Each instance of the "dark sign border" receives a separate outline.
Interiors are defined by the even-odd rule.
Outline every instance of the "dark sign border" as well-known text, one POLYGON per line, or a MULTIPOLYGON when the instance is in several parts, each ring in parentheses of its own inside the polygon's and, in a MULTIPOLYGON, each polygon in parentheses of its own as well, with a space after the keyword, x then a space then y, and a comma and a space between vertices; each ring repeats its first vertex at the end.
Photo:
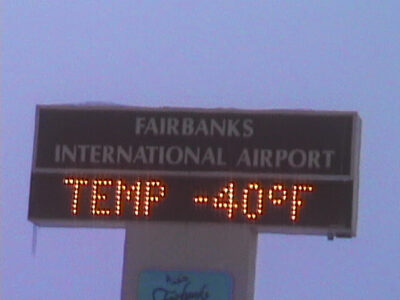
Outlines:
MULTIPOLYGON (((311 234, 321 234, 331 236, 338 236, 351 237, 356 235, 358 196, 359 183, 358 180, 360 152, 361 124, 361 120, 356 112, 349 112, 282 110, 249 110, 227 109, 201 109, 179 108, 152 108, 117 106, 55 105, 42 105, 37 107, 36 116, 36 125, 33 156, 32 174, 64 173, 65 174, 90 172, 88 173, 96 173, 109 174, 122 173, 144 175, 159 174, 162 176, 190 176, 194 178, 210 177, 221 178, 235 177, 254 178, 267 178, 321 180, 335 182, 351 182, 353 187, 351 226, 345 228, 329 227, 331 228, 310 226, 306 227, 299 226, 297 227, 291 226, 256 226, 258 231, 267 232, 296 233, 311 234), (226 171, 220 172, 216 171, 208 172, 207 171, 193 172, 170 170, 113 170, 89 168, 81 169, 70 168, 66 169, 38 168, 37 163, 38 137, 40 112, 45 110, 64 111, 138 111, 146 113, 182 113, 223 114, 265 116, 300 116, 311 117, 315 116, 340 117, 342 116, 351 117, 352 121, 351 144, 351 149, 348 175, 310 174, 271 173, 249 172, 243 174, 236 172, 226 171)), ((76 220, 72 221, 63 219, 57 220, 48 220, 37 218, 30 214, 29 219, 35 223, 42 226, 78 226, 91 227, 95 226, 104 227, 125 227, 125 221, 100 221, 76 220)))

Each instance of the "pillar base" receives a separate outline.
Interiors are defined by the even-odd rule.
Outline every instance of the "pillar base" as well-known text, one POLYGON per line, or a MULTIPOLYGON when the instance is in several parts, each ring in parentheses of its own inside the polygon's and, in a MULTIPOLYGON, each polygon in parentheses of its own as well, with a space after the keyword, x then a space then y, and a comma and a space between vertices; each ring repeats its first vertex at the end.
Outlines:
POLYGON ((255 267, 257 244, 257 232, 246 226, 238 224, 199 224, 187 223, 150 222, 146 223, 136 223, 127 225, 125 240, 121 300, 153 300, 151 299, 139 299, 139 277, 142 272, 151 270, 160 271, 221 272, 232 276, 232 299, 225 300, 250 300, 254 298, 255 267))

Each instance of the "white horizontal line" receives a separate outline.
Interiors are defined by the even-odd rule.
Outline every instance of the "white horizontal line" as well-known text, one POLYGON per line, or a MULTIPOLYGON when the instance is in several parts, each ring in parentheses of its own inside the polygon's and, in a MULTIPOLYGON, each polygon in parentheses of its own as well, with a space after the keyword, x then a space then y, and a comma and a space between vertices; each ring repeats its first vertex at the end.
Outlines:
POLYGON ((38 174, 38 173, 45 174, 98 174, 104 175, 108 174, 113 175, 131 175, 150 176, 187 177, 191 177, 193 178, 198 177, 221 178, 258 178, 281 179, 304 179, 328 181, 351 181, 353 178, 349 175, 314 174, 309 174, 303 173, 299 174, 277 173, 248 172, 232 171, 176 171, 154 170, 132 170, 110 169, 89 169, 67 168, 34 168, 31 173, 38 174))

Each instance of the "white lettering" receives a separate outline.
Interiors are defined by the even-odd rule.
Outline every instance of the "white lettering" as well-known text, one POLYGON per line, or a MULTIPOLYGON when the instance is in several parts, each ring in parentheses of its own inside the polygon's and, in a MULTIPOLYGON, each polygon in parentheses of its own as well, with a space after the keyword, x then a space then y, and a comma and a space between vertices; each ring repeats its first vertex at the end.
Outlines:
MULTIPOLYGON (((207 147, 197 147, 173 145, 172 146, 142 145, 134 146, 92 145, 80 144, 76 145, 56 144, 54 147, 54 162, 59 163, 125 164, 123 163, 161 165, 165 164, 170 165, 206 165, 227 166, 224 156, 226 148, 209 146, 207 147)), ((257 168, 272 168, 286 170, 289 168, 296 169, 307 169, 309 170, 328 169, 333 167, 335 150, 272 149, 254 148, 249 148, 237 149, 240 151, 233 161, 227 161, 236 166, 253 167, 255 172, 261 170, 257 168)), ((191 121, 188 121, 187 132, 191 130, 191 121)), ((145 129, 141 132, 143 133, 148 129, 145 129)), ((193 126, 194 130, 199 130, 193 126)))
POLYGON ((310 169, 315 168, 319 169, 320 167, 319 160, 320 156, 320 152, 317 150, 310 150, 308 153, 308 168, 310 169))
POLYGON ((76 158, 77 154, 76 147, 74 146, 72 151, 67 145, 63 145, 62 148, 61 153, 62 161, 65 162, 66 160, 66 156, 72 162, 76 162, 76 158))
POLYGON ((200 135, 205 136, 217 136, 240 137, 250 137, 254 135, 253 120, 251 119, 220 119, 208 118, 210 119, 203 118, 197 119, 189 117, 178 118, 164 117, 159 118, 155 117, 148 118, 144 117, 137 117, 135 123, 135 135, 169 135, 196 136, 200 135))
POLYGON ((114 154, 114 147, 110 145, 105 145, 103 149, 104 149, 102 157, 102 163, 114 163, 113 152, 114 154))
POLYGON ((164 135, 166 130, 166 122, 165 118, 161 118, 160 121, 160 132, 159 130, 160 135, 164 135))
POLYGON ((251 166, 251 162, 250 157, 248 150, 248 149, 244 148, 236 164, 236 166, 238 166, 243 163, 248 167, 251 166))
POLYGON ((81 155, 80 156, 80 160, 81 162, 85 162, 86 160, 86 150, 90 148, 90 145, 78 145, 77 147, 79 150, 81 155))
POLYGON ((167 121, 167 134, 170 135, 177 135, 179 134, 178 129, 179 120, 176 118, 168 118, 167 121))
POLYGON ((121 146, 118 146, 117 149, 117 163, 121 163, 121 158, 123 158, 125 162, 131 162, 132 160, 132 147, 128 147, 128 151, 124 151, 126 150, 121 146))
POLYGON ((289 152, 288 161, 290 167, 297 168, 301 168, 305 166, 307 160, 307 156, 305 150, 295 149, 289 152), (300 161, 297 161, 297 164, 295 158, 296 154, 298 158, 300 154, 300 161))
POLYGON ((226 121, 224 118, 221 123, 221 124, 216 121, 215 119, 211 119, 210 122, 210 131, 212 136, 214 136, 215 132, 219 132, 217 133, 221 136, 225 136, 226 132, 226 121))
POLYGON ((335 151, 331 150, 326 150, 322 151, 322 152, 325 157, 325 166, 326 168, 330 168, 331 167, 332 157, 335 153, 335 151))
POLYGON ((198 146, 196 149, 196 153, 190 148, 189 147, 185 147, 185 154, 184 163, 187 164, 189 163, 189 157, 191 161, 191 162, 197 165, 200 163, 200 150, 198 146))
POLYGON ((200 134, 198 133, 201 132, 204 136, 208 136, 208 130, 207 125, 204 119, 201 119, 196 129, 195 134, 196 135, 200 134))
POLYGON ((90 162, 93 163, 98 163, 100 162, 101 152, 101 147, 100 145, 90 146, 90 162))
POLYGON ((225 166, 226 164, 226 163, 223 159, 223 150, 222 148, 218 148, 217 151, 217 165, 221 166, 225 166))
POLYGON ((177 146, 171 146, 173 147, 169 147, 166 152, 166 161, 170 164, 174 165, 178 164, 182 161, 183 157, 183 153, 181 148, 177 146), (172 151, 173 152, 175 152, 175 155, 173 155, 172 151), (174 157, 172 156, 175 156, 175 160, 174 157))
POLYGON ((164 155, 165 149, 164 151, 164 146, 161 146, 159 149, 159 164, 164 164, 164 155))
POLYGON ((143 117, 137 117, 136 120, 135 133, 136 135, 140 135, 141 133, 141 128, 142 130, 145 126, 144 124, 145 118, 143 117))
POLYGON ((253 120, 251 119, 245 119, 243 122, 243 127, 244 131, 243 133, 243 137, 249 137, 253 136, 254 132, 253 125, 253 120))
POLYGON ((60 155, 61 157, 60 152, 60 145, 56 144, 55 149, 55 162, 60 162, 60 155))
POLYGON ((156 122, 155 118, 150 118, 148 122, 145 130, 144 133, 146 136, 149 132, 150 133, 153 135, 158 135, 158 131, 156 122))
POLYGON ((262 149, 260 155, 260 161, 261 167, 265 167, 266 166, 270 168, 272 168, 272 164, 271 160, 272 154, 272 150, 268 149, 262 149))
POLYGON ((258 167, 259 163, 259 150, 260 149, 256 148, 254 149, 253 150, 253 167, 258 167))
POLYGON ((281 163, 282 161, 287 159, 288 154, 287 150, 282 149, 278 149, 276 152, 275 162, 275 166, 279 168, 280 166, 281 168, 281 163))
POLYGON ((205 165, 203 164, 209 163, 211 165, 215 165, 215 158, 214 154, 212 150, 212 148, 208 147, 210 148, 207 148, 204 155, 202 161, 201 159, 201 164, 205 165))
POLYGON ((239 121, 237 118, 237 120, 233 120, 229 119, 228 122, 228 130, 227 135, 230 136, 240 136, 240 133, 236 127, 239 121))
POLYGON ((137 163, 138 160, 142 161, 140 162, 146 165, 147 161, 145 150, 143 146, 139 146, 135 156, 132 162, 135 163, 137 163))
POLYGON ((182 135, 192 135, 194 130, 193 126, 194 122, 192 118, 183 118, 182 131, 182 135))
POLYGON ((154 163, 154 159, 155 153, 158 147, 156 146, 146 146, 146 150, 147 149, 149 153, 148 158, 148 163, 152 164, 154 163))

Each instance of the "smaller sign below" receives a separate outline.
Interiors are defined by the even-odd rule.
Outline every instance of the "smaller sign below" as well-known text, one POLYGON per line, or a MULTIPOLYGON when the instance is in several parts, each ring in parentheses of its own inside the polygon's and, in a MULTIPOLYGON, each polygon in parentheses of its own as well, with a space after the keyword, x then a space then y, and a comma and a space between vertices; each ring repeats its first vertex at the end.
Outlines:
POLYGON ((233 285, 232 278, 229 274, 221 272, 207 272, 185 271, 145 271, 140 274, 139 282, 138 295, 139 300, 189 299, 200 300, 206 299, 209 300, 231 300, 233 285))

